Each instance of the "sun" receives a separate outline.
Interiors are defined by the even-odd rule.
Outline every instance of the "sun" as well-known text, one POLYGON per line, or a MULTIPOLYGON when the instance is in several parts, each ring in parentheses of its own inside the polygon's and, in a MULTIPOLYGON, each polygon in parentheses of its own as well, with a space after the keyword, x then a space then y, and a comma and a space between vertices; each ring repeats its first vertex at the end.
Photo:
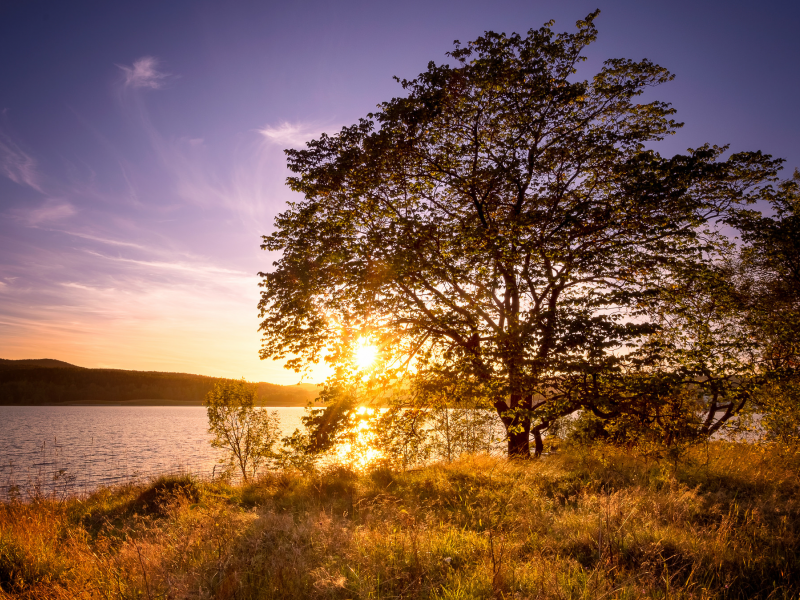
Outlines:
POLYGON ((379 350, 368 342, 361 340, 356 348, 354 356, 355 362, 360 370, 368 370, 374 363, 379 350))

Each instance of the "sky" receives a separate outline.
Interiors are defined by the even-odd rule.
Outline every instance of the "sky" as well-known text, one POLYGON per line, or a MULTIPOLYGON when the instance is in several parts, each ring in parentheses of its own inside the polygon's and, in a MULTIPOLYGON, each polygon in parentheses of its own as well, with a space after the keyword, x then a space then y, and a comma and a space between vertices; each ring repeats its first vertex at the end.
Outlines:
MULTIPOLYGON (((0 359, 53 358, 86 367, 185 372, 288 384, 301 378, 275 361, 259 361, 258 275, 278 258, 259 249, 262 235, 272 232, 274 218, 298 197, 284 185, 288 174, 283 150, 355 122, 381 102, 403 93, 392 77, 410 78, 425 70, 428 62, 447 63, 455 39, 466 42, 488 31, 523 33, 554 18, 556 31, 575 31, 574 22, 600 7, 598 42, 590 46, 581 72, 591 76, 607 58, 650 59, 674 72, 675 80, 648 94, 673 104, 685 128, 655 147, 668 157, 704 143, 729 144, 733 150, 759 150, 786 159, 786 177, 800 164, 800 1, 495 0, 313 1, 208 2, 201 0, 80 1, 0 0, 0 359)), ((323 366, 304 380, 323 380, 323 366)))

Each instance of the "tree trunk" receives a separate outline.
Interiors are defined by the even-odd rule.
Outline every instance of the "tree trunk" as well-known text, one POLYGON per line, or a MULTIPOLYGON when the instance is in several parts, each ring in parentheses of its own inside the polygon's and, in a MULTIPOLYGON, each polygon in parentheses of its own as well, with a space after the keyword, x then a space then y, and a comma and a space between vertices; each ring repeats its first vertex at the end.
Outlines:
POLYGON ((528 427, 518 433, 508 433, 508 456, 512 459, 530 459, 530 440, 529 423, 528 427))
POLYGON ((534 437, 535 445, 534 453, 534 457, 539 458, 543 451, 543 444, 541 432, 538 426, 534 428, 533 427, 532 432, 534 437))
POLYGON ((510 401, 510 408, 502 399, 496 402, 495 407, 505 427, 508 438, 508 458, 513 459, 530 459, 530 437, 531 423, 529 414, 523 410, 522 414, 514 409, 527 407, 528 398, 511 394, 510 401))

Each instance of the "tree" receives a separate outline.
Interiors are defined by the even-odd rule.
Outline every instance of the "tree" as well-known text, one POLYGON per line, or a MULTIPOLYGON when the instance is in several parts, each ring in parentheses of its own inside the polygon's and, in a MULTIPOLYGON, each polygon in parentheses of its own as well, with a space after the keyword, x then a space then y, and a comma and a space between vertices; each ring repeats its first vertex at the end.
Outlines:
POLYGON ((209 391, 204 400, 209 420, 209 432, 215 436, 211 441, 212 447, 226 449, 229 453, 223 462, 231 469, 238 469, 246 483, 255 476, 259 469, 270 461, 274 456, 272 448, 280 433, 280 425, 276 411, 271 413, 255 407, 256 387, 243 380, 221 380, 209 391))
POLYGON ((777 191, 769 199, 772 216, 765 216, 759 211, 744 209, 735 210, 726 221, 739 230, 743 244, 738 255, 729 262, 728 275, 736 289, 739 309, 744 316, 749 334, 758 344, 760 353, 759 360, 765 381, 759 396, 760 409, 764 412, 762 423, 771 437, 796 444, 800 439, 800 172, 795 170, 793 177, 782 182, 777 191))
POLYGON ((632 354, 633 372, 617 386, 627 393, 638 391, 623 418, 622 431, 653 448, 653 441, 658 451, 666 448, 674 457, 687 446, 707 438, 718 431, 746 408, 763 382, 763 370, 759 358, 759 346, 747 326, 746 319, 738 304, 736 291, 726 272, 726 262, 718 260, 682 275, 680 284, 666 285, 650 302, 649 319, 656 327, 638 352, 632 354))
POLYGON ((763 340, 766 360, 773 371, 796 371, 800 366, 800 172, 795 170, 793 177, 781 183, 776 193, 767 198, 774 216, 764 216, 758 211, 743 209, 735 210, 725 221, 739 229, 743 244, 738 263, 730 268, 732 278, 737 284, 743 311, 748 313, 749 322, 763 340))
MULTIPOLYGON (((282 253, 270 272, 261 273, 262 358, 288 358, 287 367, 298 369, 323 359, 337 366, 337 381, 355 378, 365 388, 404 381, 402 402, 426 406, 428 389, 457 380, 493 405, 507 430, 509 456, 528 457, 533 434, 536 452, 542 452, 541 434, 554 419, 582 408, 610 414, 597 397, 571 386, 614 375, 658 327, 647 314, 648 300, 677 277, 709 262, 721 238, 711 225, 732 206, 765 196, 781 162, 758 152, 732 154, 724 160, 725 147, 706 146, 666 159, 649 146, 680 128, 668 103, 640 99, 647 89, 670 81, 671 73, 647 60, 610 59, 591 80, 579 80, 576 68, 586 47, 596 39, 595 12, 577 23, 577 32, 554 34, 551 22, 525 36, 488 33, 448 53, 456 66, 430 64, 416 79, 399 81, 407 94, 379 105, 379 110, 337 134, 310 141, 305 149, 287 151, 291 189, 305 196, 276 218, 274 233, 263 237, 263 249, 282 253), (352 367, 352 348, 366 338, 380 348, 381 363, 367 375, 352 367)), ((622 396, 611 408, 617 413, 630 403, 622 396)))

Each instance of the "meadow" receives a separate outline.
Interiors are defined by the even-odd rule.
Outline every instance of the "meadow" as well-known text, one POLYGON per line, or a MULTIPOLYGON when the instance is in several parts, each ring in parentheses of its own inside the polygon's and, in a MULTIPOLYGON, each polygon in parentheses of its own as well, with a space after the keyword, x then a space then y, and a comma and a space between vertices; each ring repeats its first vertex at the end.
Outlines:
POLYGON ((311 473, 272 472, 247 485, 202 481, 186 476, 162 477, 146 483, 103 489, 82 497, 49 497, 30 490, 0 507, 0 598, 84 598, 123 599, 210 598, 231 599, 328 598, 332 599, 423 598, 450 600, 471 598, 544 599, 611 598, 800 598, 800 453, 773 445, 710 442, 672 463, 648 460, 606 445, 564 448, 539 460, 510 462, 497 457, 471 456, 402 473, 380 468, 358 473, 341 466, 311 473))

